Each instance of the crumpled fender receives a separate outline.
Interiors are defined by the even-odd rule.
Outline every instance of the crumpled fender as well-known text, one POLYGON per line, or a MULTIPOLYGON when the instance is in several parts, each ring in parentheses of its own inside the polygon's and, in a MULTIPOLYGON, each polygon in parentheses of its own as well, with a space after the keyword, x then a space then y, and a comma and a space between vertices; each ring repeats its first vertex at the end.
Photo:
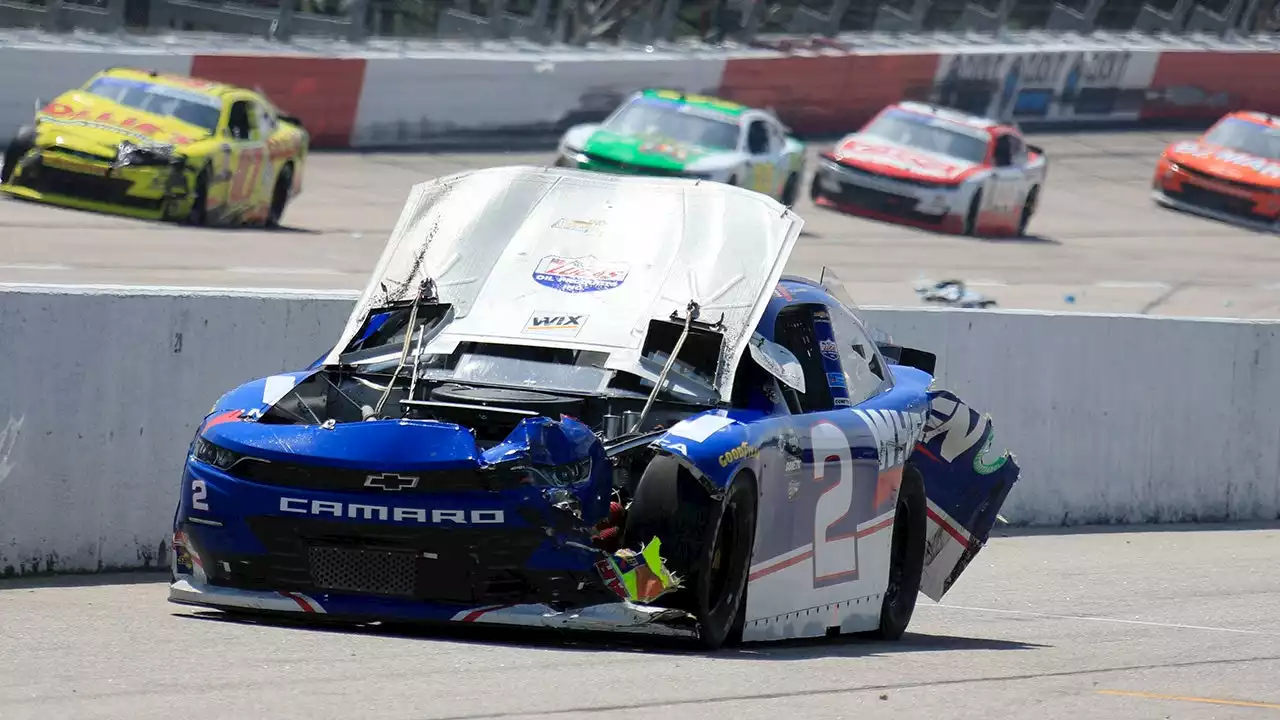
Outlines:
POLYGON ((214 415, 220 415, 236 410, 248 416, 256 416, 267 411, 270 407, 281 399, 289 390, 308 379, 319 371, 319 366, 300 371, 282 373, 249 381, 223 394, 215 403, 198 428, 197 435, 201 433, 214 415))
POLYGON ((723 493, 738 471, 746 468, 758 477, 761 463, 760 447, 769 439, 767 430, 752 421, 765 415, 759 411, 714 409, 687 418, 673 425, 651 444, 654 448, 673 457, 693 473, 715 498, 723 493))
POLYGON ((979 413, 949 391, 930 389, 930 410, 921 438, 911 457, 911 464, 921 473, 929 505, 929 515, 924 574, 921 591, 937 602, 950 588, 983 546, 1009 493, 1020 477, 1020 468, 1012 454, 1003 449, 992 457, 989 453, 995 443, 994 428, 989 415, 979 413))
POLYGON ((338 424, 328 428, 313 424, 259 424, 257 418, 292 388, 315 374, 318 369, 277 375, 248 382, 222 396, 202 422, 196 435, 230 450, 279 462, 299 461, 348 468, 387 472, 464 470, 526 465, 551 468, 591 459, 590 475, 586 480, 562 489, 576 497, 586 527, 608 516, 613 471, 601 443, 590 428, 576 418, 566 417, 556 420, 543 416, 523 419, 503 441, 482 452, 477 445, 473 431, 458 424, 408 420, 380 420, 338 424))

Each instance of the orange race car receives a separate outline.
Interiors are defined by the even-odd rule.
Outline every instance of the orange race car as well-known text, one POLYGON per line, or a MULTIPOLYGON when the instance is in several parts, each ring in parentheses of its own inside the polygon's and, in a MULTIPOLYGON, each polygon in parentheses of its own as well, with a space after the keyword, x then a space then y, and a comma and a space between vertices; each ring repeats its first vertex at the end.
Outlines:
POLYGON ((1168 146, 1157 163, 1153 184, 1153 198, 1158 204, 1251 228, 1270 231, 1280 226, 1280 118, 1258 112, 1240 111, 1227 114, 1195 140, 1179 141, 1168 146))

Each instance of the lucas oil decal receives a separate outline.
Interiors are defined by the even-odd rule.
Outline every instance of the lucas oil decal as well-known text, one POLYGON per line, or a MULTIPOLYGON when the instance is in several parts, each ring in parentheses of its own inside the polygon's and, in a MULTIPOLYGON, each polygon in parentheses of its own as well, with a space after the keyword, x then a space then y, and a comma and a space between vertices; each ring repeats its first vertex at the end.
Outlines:
POLYGON ((616 288, 624 282, 629 272, 629 267, 626 263, 601 261, 592 256, 572 258, 551 255, 541 258, 533 274, 533 279, 540 284, 564 292, 572 293, 593 292, 616 288))

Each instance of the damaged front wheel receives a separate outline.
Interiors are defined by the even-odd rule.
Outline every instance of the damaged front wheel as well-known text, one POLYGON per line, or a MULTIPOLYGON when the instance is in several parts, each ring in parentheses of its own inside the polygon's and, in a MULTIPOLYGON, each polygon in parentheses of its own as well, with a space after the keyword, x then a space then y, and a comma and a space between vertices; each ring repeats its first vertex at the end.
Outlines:
POLYGON ((700 642, 709 649, 718 649, 726 643, 740 640, 745 608, 744 600, 756 522, 756 495, 752 476, 747 472, 739 472, 730 484, 721 503, 714 501, 691 474, 673 458, 660 455, 648 464, 636 489, 634 500, 628 510, 624 538, 625 546, 639 545, 659 537, 667 566, 682 577, 682 589, 673 595, 669 606, 691 612, 698 620, 700 642))

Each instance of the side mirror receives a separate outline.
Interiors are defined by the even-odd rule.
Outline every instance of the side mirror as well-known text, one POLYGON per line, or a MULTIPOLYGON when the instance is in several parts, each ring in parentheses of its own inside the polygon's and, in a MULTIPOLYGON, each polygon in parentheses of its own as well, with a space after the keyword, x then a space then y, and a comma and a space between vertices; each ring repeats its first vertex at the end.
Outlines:
POLYGON ((789 350, 766 339, 757 332, 753 334, 748 346, 752 359, 761 367, 784 384, 801 393, 805 393, 805 381, 803 369, 798 360, 789 350))

